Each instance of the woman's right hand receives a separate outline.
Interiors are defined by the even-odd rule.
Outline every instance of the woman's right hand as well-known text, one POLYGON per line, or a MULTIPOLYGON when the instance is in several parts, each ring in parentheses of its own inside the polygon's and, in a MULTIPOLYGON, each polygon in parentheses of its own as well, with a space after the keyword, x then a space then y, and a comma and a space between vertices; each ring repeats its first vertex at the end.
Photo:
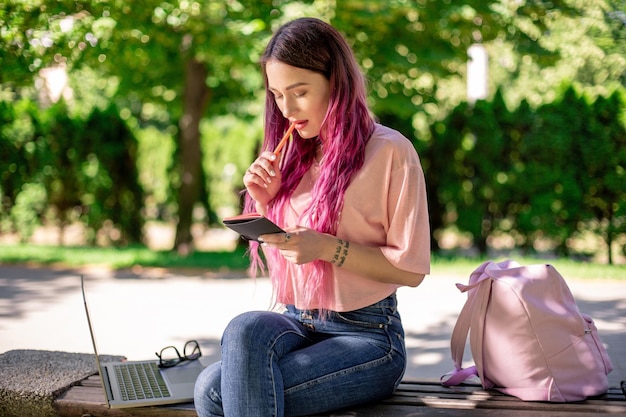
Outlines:
POLYGON ((279 168, 279 157, 269 151, 265 151, 256 159, 246 171, 243 178, 244 185, 251 198, 259 205, 266 206, 276 195, 280 187, 282 178, 279 168))

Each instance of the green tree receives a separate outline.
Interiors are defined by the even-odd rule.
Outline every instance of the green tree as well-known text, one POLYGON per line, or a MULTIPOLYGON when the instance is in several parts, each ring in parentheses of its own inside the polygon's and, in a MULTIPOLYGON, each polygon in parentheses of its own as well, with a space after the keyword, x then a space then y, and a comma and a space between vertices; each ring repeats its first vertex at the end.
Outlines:
POLYGON ((487 254, 488 244, 488 239, 499 227, 506 214, 506 205, 510 198, 510 190, 508 186, 508 172, 510 168, 511 143, 505 136, 505 132, 500 122, 500 117, 506 118, 505 109, 502 96, 498 94, 493 101, 479 100, 474 106, 470 108, 461 145, 462 151, 465 155, 462 163, 464 175, 461 179, 461 197, 458 208, 458 225, 462 229, 470 232, 474 238, 474 243, 482 255, 487 254))
POLYGON ((579 10, 570 7, 568 1, 543 1, 509 2, 472 0, 461 2, 430 0, 411 2, 396 0, 380 1, 353 0, 337 3, 333 23, 347 34, 352 41, 355 52, 371 84, 373 108, 377 114, 396 114, 401 119, 412 119, 416 113, 422 112, 429 121, 442 118, 458 103, 465 100, 465 68, 468 47, 475 43, 489 44, 495 41, 507 41, 518 54, 528 56, 543 66, 553 65, 559 58, 558 53, 541 42, 539 38, 548 34, 548 28, 558 16, 578 16, 579 10))
POLYGON ((10 229, 12 225, 9 216, 16 202, 17 197, 25 183, 29 182, 33 174, 32 162, 29 157, 33 151, 32 143, 34 135, 34 129, 27 102, 23 101, 15 103, 0 101, 0 153, 1 157, 0 162, 0 230, 10 229))
POLYGON ((254 74, 252 65, 258 53, 258 39, 267 35, 273 5, 271 1, 260 1, 245 5, 238 2, 168 2, 147 0, 137 3, 115 2, 93 10, 106 27, 101 36, 102 41, 90 49, 91 56, 101 60, 107 72, 119 76, 119 90, 126 101, 125 105, 141 120, 150 119, 149 109, 167 108, 168 121, 177 126, 178 159, 174 163, 173 184, 177 190, 178 216, 175 243, 176 250, 187 253, 192 240, 191 229, 193 208, 203 194, 202 152, 199 127, 201 119, 209 113, 215 114, 228 111, 241 114, 246 100, 260 81, 254 74))
POLYGON ((535 113, 532 131, 523 138, 520 150, 523 167, 521 181, 517 182, 518 191, 526 206, 517 219, 517 226, 531 242, 539 238, 545 238, 554 241, 560 253, 566 255, 568 251, 567 240, 574 234, 583 218, 584 206, 581 202, 584 187, 577 179, 577 172, 580 168, 577 164, 572 162, 577 160, 574 145, 578 138, 585 135, 584 125, 589 119, 589 107, 570 86, 559 100, 540 107, 535 113))
POLYGON ((76 120, 69 115, 65 102, 61 101, 45 111, 39 113, 37 128, 38 156, 37 161, 41 164, 41 168, 37 170, 37 176, 46 190, 48 203, 61 231, 59 244, 64 244, 64 228, 80 217, 81 195, 80 179, 81 180, 80 170, 85 144, 83 140, 84 125, 81 120, 76 120))
POLYGON ((20 180, 23 176, 16 173, 20 167, 27 167, 24 163, 20 145, 20 141, 15 138, 16 134, 14 130, 13 125, 16 119, 15 109, 12 103, 4 102, 0 101, 0 152, 3 156, 0 166, 0 190, 2 191, 0 213, 4 213, 9 211, 20 186, 20 180))
POLYGON ((454 224, 459 230, 470 234, 477 249, 483 256, 487 253, 488 239, 501 225, 506 216, 512 192, 510 187, 509 174, 513 152, 513 143, 505 137, 507 131, 500 121, 509 119, 501 94, 497 94, 495 101, 479 101, 473 106, 463 103, 456 107, 445 120, 434 125, 431 134, 434 144, 425 154, 428 163, 427 167, 431 206, 430 211, 434 217, 431 221, 435 230, 454 224))
MULTIPOLYGON (((39 69, 54 65, 64 65, 74 73, 87 67, 100 77, 107 90, 115 90, 114 99, 126 119, 137 126, 155 125, 176 132, 179 158, 176 162, 172 182, 177 189, 178 211, 177 249, 186 250, 190 241, 191 210, 202 194, 202 149, 199 138, 199 120, 206 115, 230 113, 238 117, 261 112, 254 95, 261 83, 256 62, 273 25, 296 14, 301 3, 286 1, 169 1, 143 0, 135 2, 83 0, 71 1, 36 0, 28 2, 8 1, 0 12, 0 64, 4 68, 0 80, 4 88, 28 84, 39 69)), ((314 2, 353 43, 356 55, 370 81, 372 109, 386 122, 404 132, 426 155, 427 178, 437 175, 433 168, 441 165, 436 152, 447 148, 429 137, 428 125, 443 119, 452 108, 465 100, 465 66, 468 46, 482 42, 497 59, 491 59, 492 86, 501 84, 504 100, 519 102, 531 95, 531 107, 551 98, 563 78, 600 89, 624 77, 623 0, 596 0, 580 3, 534 0, 525 2, 426 0, 410 2, 402 0, 352 0, 342 1, 314 2), (611 63, 608 72, 602 69, 602 62, 611 63)), ((445 187, 448 181, 458 181, 465 168, 460 166, 433 181, 445 187)), ((497 121, 505 137, 523 137, 523 128, 497 121)), ((514 181, 524 166, 518 156, 514 171, 508 174, 507 181, 514 181)), ((453 163, 468 163, 470 153, 454 157, 453 163)), ((449 204, 443 200, 435 213, 444 213, 449 204)), ((514 209, 523 212, 521 202, 514 209)), ((449 137, 450 143, 462 138, 449 137)))
MULTIPOLYGON (((525 139, 533 133, 535 125, 535 111, 525 99, 515 110, 499 110, 496 105, 495 111, 501 124, 504 136, 508 142, 507 146, 509 150, 508 161, 509 165, 506 174, 507 191, 506 196, 506 210, 505 221, 501 225, 501 230, 515 238, 515 244, 527 252, 533 250, 533 229, 523 222, 531 208, 529 201, 533 194, 534 186, 531 179, 526 176, 526 156, 523 151, 525 139)), ((499 92, 495 95, 504 98, 499 92)))
POLYGON ((91 229, 90 241, 95 242, 96 232, 100 230, 110 221, 111 225, 108 240, 118 243, 137 243, 142 241, 144 194, 139 182, 137 163, 137 140, 133 133, 119 116, 119 111, 112 105, 104 110, 95 109, 85 123, 84 133, 81 138, 84 143, 84 150, 82 162, 79 166, 81 170, 81 201, 87 226, 91 229))
MULTIPOLYGON (((467 119, 466 114, 469 110, 466 102, 462 103, 451 111, 449 115, 442 121, 436 122, 431 125, 431 133, 432 143, 437 145, 428 146, 423 142, 418 142, 417 149, 421 156, 426 178, 431 229, 431 249, 437 252, 440 248, 438 242, 438 233, 442 232, 446 226, 458 220, 458 211, 457 207, 462 187, 462 161, 464 157, 461 146, 467 119)), ((476 219, 479 223, 481 219, 476 219)))
POLYGON ((612 246, 618 234, 624 232, 626 219, 626 127, 621 119, 626 108, 621 92, 616 92, 608 97, 598 97, 592 105, 590 111, 590 116, 585 121, 585 129, 584 134, 577 136, 575 145, 576 159, 580 163, 577 167, 577 179, 585 191, 581 199, 587 209, 587 220, 593 220, 596 234, 602 237, 606 244, 608 262, 613 264, 612 246))
POLYGON ((37 70, 52 65, 65 64, 70 71, 83 65, 96 68, 104 76, 113 76, 118 85, 117 96, 120 105, 129 109, 140 122, 148 122, 155 112, 165 115, 164 123, 177 125, 179 160, 175 162, 177 176, 173 181, 178 187, 178 220, 175 246, 182 251, 187 251, 192 238, 190 231, 193 207, 200 197, 202 176, 199 120, 207 114, 210 103, 213 113, 228 111, 240 114, 246 110, 246 101, 260 84, 256 63, 259 52, 259 40, 266 37, 270 28, 270 19, 277 15, 274 1, 264 0, 251 2, 193 1, 172 1, 146 0, 129 3, 122 1, 40 1, 26 2, 8 1, 0 17, 0 26, 4 27, 3 37, 7 47, 3 48, 0 64, 18 74, 15 82, 23 82, 37 70))

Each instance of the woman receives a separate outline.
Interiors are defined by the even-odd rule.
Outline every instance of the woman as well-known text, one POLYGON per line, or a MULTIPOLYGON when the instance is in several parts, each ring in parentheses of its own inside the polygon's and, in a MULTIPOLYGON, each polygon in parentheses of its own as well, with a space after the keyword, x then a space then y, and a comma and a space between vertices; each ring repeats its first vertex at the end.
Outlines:
MULTIPOLYGON (((396 306, 395 292, 399 286, 419 286, 430 267, 429 228, 424 178, 420 162, 412 144, 399 133, 376 123, 367 109, 364 80, 349 45, 333 27, 317 19, 305 18, 287 23, 274 34, 261 59, 266 89, 265 139, 262 152, 245 173, 246 212, 258 211, 282 226, 286 233, 262 235, 261 241, 277 304, 286 306, 284 312, 247 312, 232 320, 222 337, 222 361, 207 368, 196 382, 195 403, 199 416, 301 416, 324 412, 383 399, 391 395, 403 376, 406 360, 403 329, 396 306), (295 127, 292 141, 278 157, 273 152, 280 138, 292 123, 295 127)), ((251 243, 252 266, 265 268, 256 243, 251 243)))

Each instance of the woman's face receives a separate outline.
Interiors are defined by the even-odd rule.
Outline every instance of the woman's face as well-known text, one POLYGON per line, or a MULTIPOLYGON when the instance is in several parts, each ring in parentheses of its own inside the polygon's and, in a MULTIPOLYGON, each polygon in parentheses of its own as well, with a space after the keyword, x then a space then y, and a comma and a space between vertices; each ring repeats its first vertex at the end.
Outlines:
POLYGON ((321 74, 308 70, 288 65, 276 60, 269 60, 266 65, 266 73, 268 81, 268 87, 284 117, 288 119, 291 123, 295 123, 295 128, 301 137, 307 139, 313 138, 318 136, 329 105, 330 91, 330 82, 321 74))

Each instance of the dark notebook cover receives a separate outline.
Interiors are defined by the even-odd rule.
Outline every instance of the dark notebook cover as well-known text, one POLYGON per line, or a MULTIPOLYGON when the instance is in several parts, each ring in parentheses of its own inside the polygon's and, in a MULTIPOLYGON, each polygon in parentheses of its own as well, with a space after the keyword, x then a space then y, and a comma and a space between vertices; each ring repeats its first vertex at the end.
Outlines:
POLYGON ((256 241, 261 234, 284 233, 284 230, 262 215, 257 213, 250 213, 226 218, 223 219, 224 225, 238 233, 246 239, 256 241))

